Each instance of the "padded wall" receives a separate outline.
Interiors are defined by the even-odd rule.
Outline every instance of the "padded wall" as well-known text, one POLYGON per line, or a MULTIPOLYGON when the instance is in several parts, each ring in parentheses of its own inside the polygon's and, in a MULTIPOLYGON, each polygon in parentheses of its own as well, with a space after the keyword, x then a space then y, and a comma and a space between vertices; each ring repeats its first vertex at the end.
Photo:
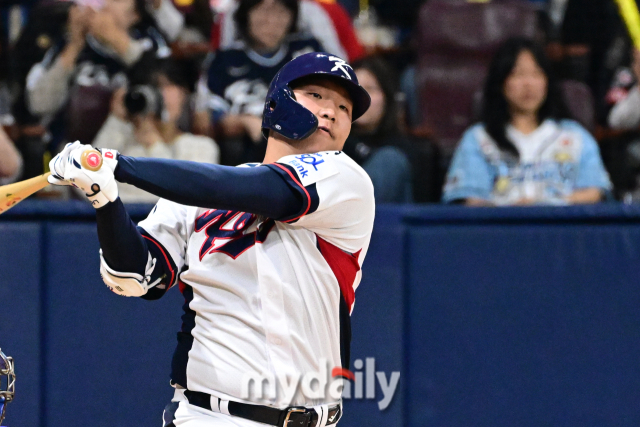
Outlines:
MULTIPOLYGON (((636 426, 640 424, 640 246, 640 206, 602 205, 582 207, 513 209, 472 209, 457 207, 380 207, 353 314, 352 371, 355 359, 376 358, 376 372, 402 372, 396 395, 384 412, 377 408, 383 394, 377 380, 374 399, 346 400, 342 427, 411 426, 451 427, 542 426, 636 426)), ((119 297, 109 292, 99 279, 96 231, 91 208, 75 205, 24 203, 0 218, 0 346, 17 360, 17 399, 9 405, 6 425, 23 427, 114 426, 158 427, 163 407, 171 396, 168 378, 171 355, 180 321, 182 298, 176 288, 156 303, 119 297)), ((149 208, 139 208, 134 215, 139 220, 149 208)))

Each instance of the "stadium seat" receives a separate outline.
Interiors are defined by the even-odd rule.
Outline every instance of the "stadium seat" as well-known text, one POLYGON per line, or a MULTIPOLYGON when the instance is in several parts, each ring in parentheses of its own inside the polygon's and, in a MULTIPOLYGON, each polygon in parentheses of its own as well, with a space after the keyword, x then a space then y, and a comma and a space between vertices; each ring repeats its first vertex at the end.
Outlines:
POLYGON ((428 130, 436 140, 444 157, 450 156, 464 130, 472 123, 473 109, 473 96, 482 86, 490 60, 502 42, 513 36, 535 37, 537 21, 535 9, 528 1, 512 0, 473 3, 463 0, 430 0, 420 8, 417 28, 418 58, 415 83, 420 99, 420 131, 428 130))

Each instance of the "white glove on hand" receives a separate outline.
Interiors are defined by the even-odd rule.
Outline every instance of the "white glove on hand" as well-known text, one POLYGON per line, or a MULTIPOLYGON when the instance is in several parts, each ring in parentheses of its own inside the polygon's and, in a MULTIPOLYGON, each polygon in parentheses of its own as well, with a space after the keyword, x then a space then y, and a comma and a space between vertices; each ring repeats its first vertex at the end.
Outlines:
POLYGON ((118 154, 117 150, 103 149, 98 150, 102 153, 103 163, 101 169, 95 172, 84 168, 81 163, 81 156, 85 151, 94 149, 89 145, 83 145, 77 141, 66 145, 63 151, 52 159, 49 166, 52 173, 48 179, 49 183, 56 185, 71 185, 83 190, 95 209, 99 208, 118 198, 118 190, 114 175, 118 154))

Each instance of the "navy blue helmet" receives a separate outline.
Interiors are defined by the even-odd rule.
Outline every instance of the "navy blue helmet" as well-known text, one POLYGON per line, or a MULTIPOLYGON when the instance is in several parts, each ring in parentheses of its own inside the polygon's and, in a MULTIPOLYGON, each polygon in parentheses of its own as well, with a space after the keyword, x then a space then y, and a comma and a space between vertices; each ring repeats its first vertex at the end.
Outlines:
POLYGON ((354 121, 365 113, 369 107, 371 102, 369 94, 359 84, 353 68, 341 58, 325 52, 314 52, 298 56, 283 66, 271 82, 264 106, 262 128, 264 137, 268 137, 269 130, 274 130, 288 139, 300 140, 308 137, 315 131, 318 125, 318 121, 315 115, 296 101, 291 85, 293 81, 307 76, 316 75, 333 79, 347 90, 353 103, 352 116, 352 121, 354 121))

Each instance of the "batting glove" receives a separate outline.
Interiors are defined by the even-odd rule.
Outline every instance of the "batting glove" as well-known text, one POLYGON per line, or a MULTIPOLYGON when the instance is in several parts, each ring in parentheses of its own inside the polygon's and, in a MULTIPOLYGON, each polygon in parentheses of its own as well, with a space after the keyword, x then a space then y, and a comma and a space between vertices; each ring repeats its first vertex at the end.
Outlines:
POLYGON ((82 167, 81 156, 85 151, 94 149, 89 145, 82 145, 77 141, 72 144, 68 144, 63 151, 51 160, 50 169, 52 173, 48 179, 50 183, 57 185, 70 185, 82 189, 91 202, 93 207, 97 209, 118 198, 118 189, 114 175, 114 171, 117 165, 118 151, 108 149, 100 149, 102 156, 103 163, 101 168, 95 172, 82 167))

